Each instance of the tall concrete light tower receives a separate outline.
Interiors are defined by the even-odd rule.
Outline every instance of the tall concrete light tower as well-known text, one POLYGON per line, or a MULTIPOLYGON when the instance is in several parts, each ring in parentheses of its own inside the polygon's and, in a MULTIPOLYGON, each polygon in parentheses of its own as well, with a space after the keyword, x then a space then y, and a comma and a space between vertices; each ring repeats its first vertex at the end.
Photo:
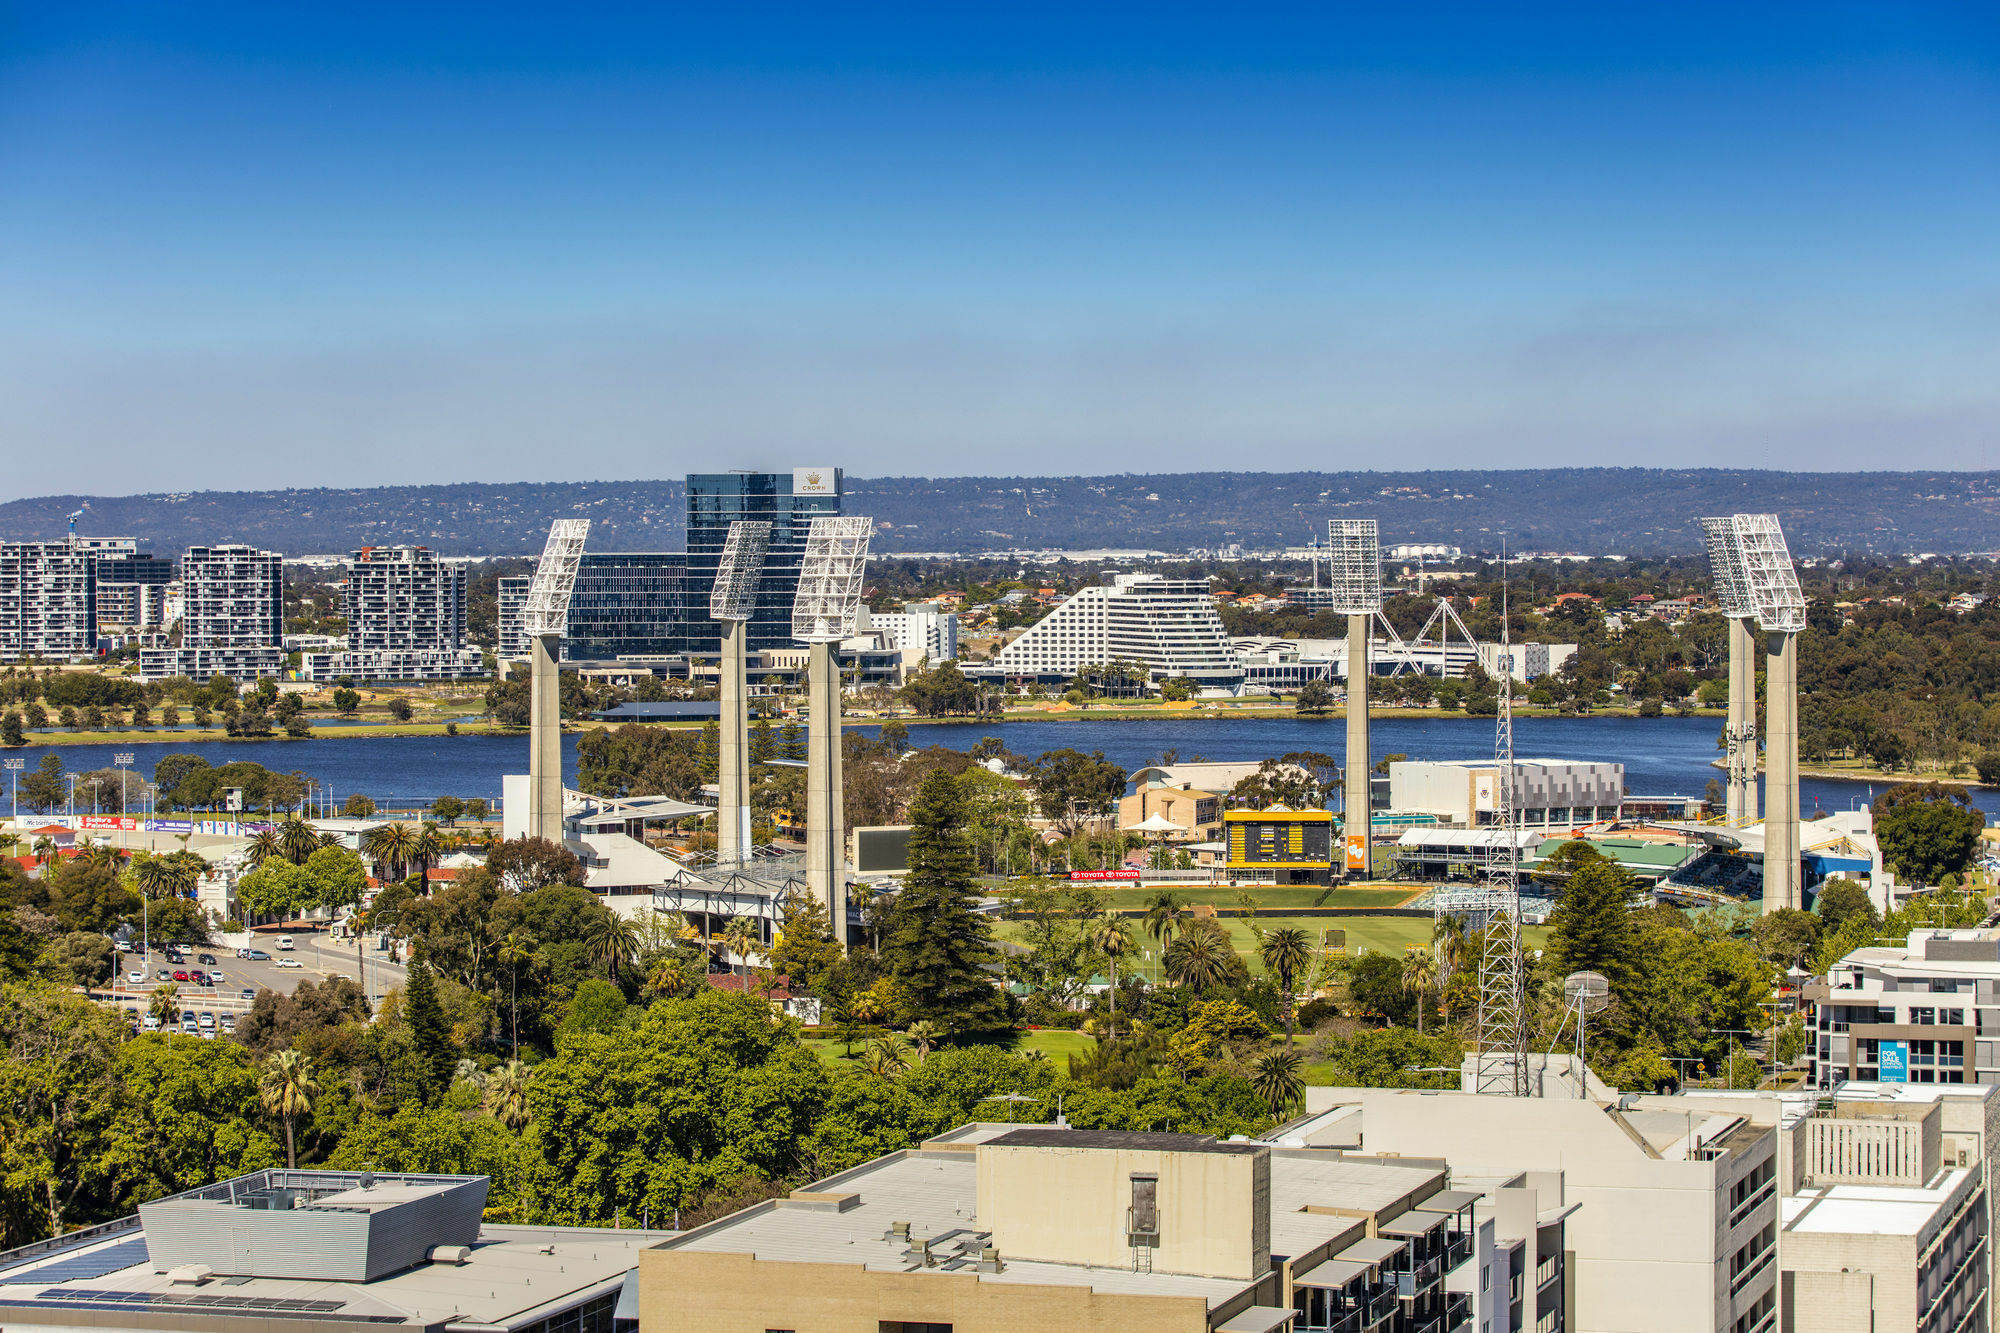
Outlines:
POLYGON ((1801 907, 1799 798, 1797 764, 1797 639, 1806 622, 1806 602, 1777 516, 1768 514, 1738 514, 1732 519, 1739 543, 1746 599, 1767 639, 1766 683, 1764 912, 1801 907))
POLYGON ((1344 785, 1344 827, 1345 869, 1351 875, 1366 879, 1371 873, 1369 841, 1371 812, 1370 797, 1371 759, 1369 725, 1370 646, 1374 619, 1383 606, 1378 524, 1368 519, 1329 519, 1330 608, 1347 616, 1347 692, 1344 785))
POLYGON ((772 526, 768 520, 739 520, 731 523, 721 552, 710 599, 710 616, 722 625, 718 783, 717 864, 740 864, 752 850, 748 766, 747 637, 772 526))
POLYGON ((560 646, 567 622, 568 609, 589 527, 588 519, 561 519, 553 521, 542 558, 531 581, 523 607, 523 626, 530 645, 530 804, 527 835, 561 843, 563 804, 559 666, 560 646))
POLYGON ((844 825, 839 683, 835 649, 855 629, 873 520, 860 516, 823 516, 812 519, 801 567, 792 620, 792 638, 808 643, 809 723, 807 773, 807 888, 825 904, 831 929, 844 948, 847 940, 847 903, 844 862, 844 825))
POLYGON ((1701 519, 1718 609, 1729 621, 1728 713, 1725 728, 1726 761, 1725 818, 1735 828, 1755 821, 1758 815, 1755 674, 1756 634, 1752 626, 1756 616, 1746 588, 1742 550, 1734 518, 1725 516, 1701 519))

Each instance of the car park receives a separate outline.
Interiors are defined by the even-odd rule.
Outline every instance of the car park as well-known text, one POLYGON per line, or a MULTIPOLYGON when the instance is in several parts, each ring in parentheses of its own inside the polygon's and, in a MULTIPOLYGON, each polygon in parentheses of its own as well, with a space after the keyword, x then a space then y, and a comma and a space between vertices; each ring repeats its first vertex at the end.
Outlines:
POLYGON ((274 966, 278 968, 291 969, 299 969, 304 966, 296 958, 283 958, 275 961, 274 966))

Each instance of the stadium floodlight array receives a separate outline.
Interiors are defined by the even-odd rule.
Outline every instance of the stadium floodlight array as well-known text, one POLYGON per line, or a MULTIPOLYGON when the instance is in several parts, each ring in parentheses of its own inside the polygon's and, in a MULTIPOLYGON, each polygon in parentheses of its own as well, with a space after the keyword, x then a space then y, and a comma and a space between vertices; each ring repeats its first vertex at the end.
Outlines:
POLYGON ((1329 583, 1332 611, 1352 615, 1371 615, 1382 610, 1383 600, 1378 524, 1373 519, 1331 519, 1329 523, 1329 583))
POLYGON ((1805 629, 1806 602, 1776 514, 1737 514, 1733 521, 1741 556, 1745 595, 1750 613, 1755 616, 1763 630, 1770 633, 1796 633, 1805 629))
POLYGON ((854 632, 861 600, 863 577, 874 522, 865 516, 819 516, 811 521, 793 608, 792 638, 808 643, 837 642, 854 632))
POLYGON ((1720 613, 1730 619, 1747 619, 1755 614, 1748 596, 1742 550, 1734 517, 1702 517, 1701 522, 1708 559, 1711 567, 1713 587, 1720 613))
POLYGON ((710 615, 714 620, 741 622, 751 618, 755 593, 761 576, 772 524, 764 520, 738 520, 731 523, 721 552, 710 599, 710 615))
POLYGON ((523 626, 529 636, 560 635, 565 631, 569 606, 590 524, 589 519, 557 519, 552 524, 546 546, 527 593, 523 609, 523 626))

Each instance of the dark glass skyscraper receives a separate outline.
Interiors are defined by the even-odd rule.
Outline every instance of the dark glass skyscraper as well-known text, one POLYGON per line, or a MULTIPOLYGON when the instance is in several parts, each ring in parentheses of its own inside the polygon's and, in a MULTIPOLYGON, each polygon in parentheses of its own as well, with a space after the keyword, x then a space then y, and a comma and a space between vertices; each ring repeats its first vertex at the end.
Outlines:
MULTIPOLYGON (((586 552, 581 559, 569 608, 563 654, 566 661, 609 661, 630 657, 667 657, 686 653, 691 613, 687 592, 687 556, 676 553, 586 552)), ((706 617, 705 593, 700 612, 706 617)))
POLYGON ((708 617, 710 591, 731 522, 742 519, 768 520, 773 523, 764 568, 748 628, 747 647, 752 652, 797 646, 791 636, 791 611, 811 518, 841 513, 844 476, 839 468, 800 468, 788 473, 756 473, 690 474, 686 481, 687 652, 712 655, 720 653, 720 626, 708 617))

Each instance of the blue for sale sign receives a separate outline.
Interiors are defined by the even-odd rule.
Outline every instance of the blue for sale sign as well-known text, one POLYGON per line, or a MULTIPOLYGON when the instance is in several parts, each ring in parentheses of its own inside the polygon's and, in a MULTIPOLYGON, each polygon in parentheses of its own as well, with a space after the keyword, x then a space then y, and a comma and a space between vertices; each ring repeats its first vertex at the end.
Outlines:
POLYGON ((1908 1046, 1906 1041, 1883 1039, 1879 1043, 1880 1082, 1908 1083, 1908 1046))

